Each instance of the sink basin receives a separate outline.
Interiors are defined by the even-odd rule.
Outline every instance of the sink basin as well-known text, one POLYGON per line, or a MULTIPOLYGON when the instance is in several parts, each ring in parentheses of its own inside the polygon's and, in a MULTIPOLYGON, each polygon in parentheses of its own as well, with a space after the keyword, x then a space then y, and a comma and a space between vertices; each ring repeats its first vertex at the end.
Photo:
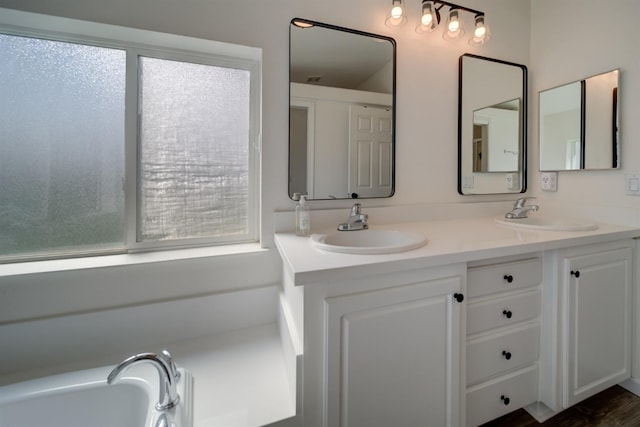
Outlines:
POLYGON ((419 248, 423 246, 427 243, 427 239, 423 234, 416 232, 376 229, 366 229, 368 230, 350 231, 336 231, 326 234, 312 234, 311 239, 312 243, 316 248, 332 252, 355 254, 386 254, 407 251, 419 248))
POLYGON ((496 218, 496 222, 500 224, 526 229, 554 231, 590 231, 598 229, 598 225, 590 222, 567 218, 555 218, 533 217, 527 217, 529 218, 516 219, 496 218))
POLYGON ((174 425, 178 427, 190 427, 191 423, 190 393, 191 379, 186 371, 180 370, 182 377, 178 384, 178 391, 182 401, 170 411, 160 412, 154 408, 159 396, 159 383, 157 371, 151 366, 132 367, 129 373, 112 385, 107 384, 106 379, 113 366, 55 375, 0 387, 0 425, 5 426, 36 427, 153 427, 157 425, 174 425))

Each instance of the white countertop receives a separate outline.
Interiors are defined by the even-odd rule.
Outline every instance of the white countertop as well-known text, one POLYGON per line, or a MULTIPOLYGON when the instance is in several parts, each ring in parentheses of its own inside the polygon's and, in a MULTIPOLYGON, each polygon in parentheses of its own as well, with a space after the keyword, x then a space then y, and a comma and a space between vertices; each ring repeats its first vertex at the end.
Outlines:
MULTIPOLYGON (((599 229, 591 231, 544 231, 521 229, 496 223, 495 216, 487 217, 446 220, 438 220, 385 225, 371 228, 417 231, 423 233, 427 238, 427 244, 421 248, 399 253, 382 255, 359 255, 329 252, 315 248, 308 237, 301 237, 289 232, 275 234, 275 241, 286 269, 297 285, 385 273, 464 262, 557 249, 572 246, 640 237, 640 229, 614 225, 598 223, 599 229)), ((335 229, 312 230, 313 233, 326 233, 335 229)))

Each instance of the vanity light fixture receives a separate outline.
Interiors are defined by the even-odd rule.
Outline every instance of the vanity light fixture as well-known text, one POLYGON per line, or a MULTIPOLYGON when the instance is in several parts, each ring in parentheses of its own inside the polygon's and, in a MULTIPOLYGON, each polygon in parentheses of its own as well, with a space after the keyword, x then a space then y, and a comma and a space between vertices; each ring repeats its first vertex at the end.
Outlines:
MULTIPOLYGON (((444 7, 448 8, 446 27, 443 33, 443 38, 447 40, 456 40, 462 38, 465 33, 464 26, 462 20, 462 12, 467 12, 474 15, 474 29, 472 38, 468 41, 470 45, 481 45, 487 42, 490 38, 490 32, 486 22, 486 18, 484 12, 472 9, 442 0, 421 0, 421 12, 420 21, 414 30, 420 34, 424 34, 432 32, 439 26, 441 19, 441 11, 444 7)), ((386 25, 393 28, 404 25, 407 21, 407 19, 404 8, 403 0, 392 0, 392 9, 385 21, 386 25)))

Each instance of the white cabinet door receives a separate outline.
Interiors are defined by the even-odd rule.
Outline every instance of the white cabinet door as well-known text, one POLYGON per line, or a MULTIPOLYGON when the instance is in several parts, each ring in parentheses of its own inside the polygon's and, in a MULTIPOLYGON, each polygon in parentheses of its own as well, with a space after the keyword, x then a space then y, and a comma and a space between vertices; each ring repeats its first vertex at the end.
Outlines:
POLYGON ((565 258, 564 263, 564 272, 566 284, 567 300, 565 323, 568 328, 568 339, 565 363, 564 406, 568 407, 609 387, 622 381, 630 376, 631 336, 631 261, 632 253, 631 248, 620 248, 611 250, 565 258))
POLYGON ((456 298, 461 299, 461 277, 452 277, 415 284, 343 296, 326 298, 325 317, 327 330, 325 354, 325 391, 326 427, 379 427, 457 426, 459 422, 460 371, 460 315, 461 305, 456 298))

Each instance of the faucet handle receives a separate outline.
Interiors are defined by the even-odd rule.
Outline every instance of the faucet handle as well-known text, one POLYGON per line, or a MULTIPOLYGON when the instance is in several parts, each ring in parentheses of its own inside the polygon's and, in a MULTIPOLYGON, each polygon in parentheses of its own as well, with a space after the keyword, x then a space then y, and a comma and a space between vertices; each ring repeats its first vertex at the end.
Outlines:
POLYGON ((514 208, 521 208, 525 206, 527 201, 533 199, 535 199, 535 197, 530 196, 526 196, 516 200, 514 204, 514 208))
POLYGON ((368 229, 368 214, 361 214, 360 217, 362 224, 364 229, 368 229))
POLYGON ((361 213, 361 204, 359 203, 355 203, 352 207, 351 214, 353 216, 362 214, 361 213))

